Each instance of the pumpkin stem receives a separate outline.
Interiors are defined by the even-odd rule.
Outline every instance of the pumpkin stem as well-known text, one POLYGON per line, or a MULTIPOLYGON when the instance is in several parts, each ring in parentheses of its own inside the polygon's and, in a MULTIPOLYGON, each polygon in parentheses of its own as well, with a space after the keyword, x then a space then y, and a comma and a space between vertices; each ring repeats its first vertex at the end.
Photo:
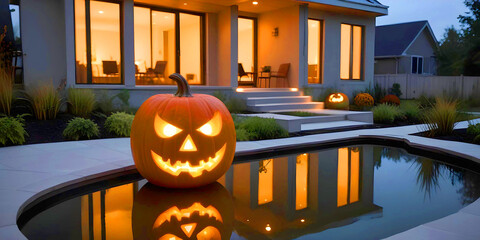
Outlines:
POLYGON ((175 96, 180 97, 193 97, 192 93, 191 95, 190 87, 188 83, 184 77, 180 74, 178 73, 174 73, 170 75, 169 78, 175 81, 177 85, 178 89, 175 95, 175 96))

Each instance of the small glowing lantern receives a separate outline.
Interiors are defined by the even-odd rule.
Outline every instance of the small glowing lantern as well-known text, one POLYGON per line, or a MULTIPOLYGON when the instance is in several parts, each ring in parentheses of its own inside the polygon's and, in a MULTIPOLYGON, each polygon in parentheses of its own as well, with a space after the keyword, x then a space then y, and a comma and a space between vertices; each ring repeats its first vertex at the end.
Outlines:
POLYGON ((347 96, 345 94, 341 93, 333 93, 328 96, 325 101, 325 107, 328 109, 349 110, 349 100, 347 96))
POLYGON ((179 189, 175 190, 163 188, 147 183, 137 194, 134 201, 132 213, 133 231, 133 235, 134 239, 153 239, 168 240, 173 239, 177 240, 184 239, 230 239, 233 228, 234 215, 233 212, 233 202, 228 192, 221 184, 217 183, 202 187, 193 189, 183 190, 179 189))
POLYGON ((159 94, 151 97, 144 102, 137 112, 132 125, 131 136, 131 148, 134 161, 139 173, 150 182, 163 187, 182 188, 198 187, 214 182, 228 170, 232 162, 235 151, 236 141, 235 128, 230 113, 223 103, 213 96, 201 94, 191 94, 187 81, 179 74, 173 74, 169 77, 177 82, 178 90, 175 95, 165 94, 159 94))

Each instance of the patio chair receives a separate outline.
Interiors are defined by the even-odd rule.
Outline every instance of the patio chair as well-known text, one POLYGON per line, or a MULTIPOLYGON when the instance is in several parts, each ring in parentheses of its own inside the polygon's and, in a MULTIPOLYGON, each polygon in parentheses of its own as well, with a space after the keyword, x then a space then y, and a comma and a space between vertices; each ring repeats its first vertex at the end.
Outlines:
POLYGON ((250 85, 254 86, 255 85, 253 80, 250 74, 246 72, 245 71, 243 67, 242 63, 238 63, 238 81, 239 85, 250 85), (249 81, 244 81, 243 82, 242 77, 245 77, 246 75, 249 79, 249 81))
MULTIPOLYGON (((287 86, 288 88, 289 86, 288 79, 288 75, 290 64, 291 63, 283 63, 285 64, 281 64, 278 71, 276 72, 272 72, 270 77, 272 78, 276 78, 276 80, 281 79, 283 79, 287 86)), ((277 86, 277 84, 274 85, 277 86)))
POLYGON ((107 75, 107 76, 111 75, 115 75, 119 73, 118 68, 116 61, 104 61, 106 60, 102 61, 103 74, 107 75))
POLYGON ((155 65, 155 69, 154 67, 153 72, 154 73, 156 77, 160 77, 165 78, 165 72, 167 61, 157 61, 155 65))

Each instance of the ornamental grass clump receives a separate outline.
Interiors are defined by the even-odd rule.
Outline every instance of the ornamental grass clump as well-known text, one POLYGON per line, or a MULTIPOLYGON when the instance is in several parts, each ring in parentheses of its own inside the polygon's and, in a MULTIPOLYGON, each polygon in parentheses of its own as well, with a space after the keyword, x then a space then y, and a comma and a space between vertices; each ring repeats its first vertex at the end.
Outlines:
POLYGON ((67 100, 69 112, 76 116, 85 118, 89 117, 95 106, 95 95, 91 89, 86 89, 68 88, 68 96, 67 100))
POLYGON ((402 113, 406 119, 408 121, 416 123, 419 123, 422 117, 422 113, 420 107, 420 106, 418 103, 410 101, 403 101, 400 106, 400 109, 402 113))
POLYGON ((123 112, 117 112, 115 113, 114 113, 106 119, 105 123, 105 127, 108 132, 120 137, 129 137, 130 135, 131 128, 134 117, 134 115, 123 112))
POLYGON ((4 145, 11 144, 16 145, 25 143, 25 136, 29 136, 24 128, 23 119, 19 118, 11 117, 3 117, 1 118, 0 119, 0 145, 4 145))
POLYGON ((0 112, 1 112, 7 115, 10 115, 13 97, 13 80, 12 75, 7 72, 9 71, 7 71, 1 67, 0 68, 0 112))
POLYGON ((275 119, 267 118, 254 117, 250 117, 243 120, 239 123, 239 129, 244 129, 248 134, 249 140, 254 140, 273 139, 277 138, 288 137, 288 132, 277 123, 275 119))
POLYGON ((394 122, 396 118, 400 117, 402 115, 400 110, 399 107, 388 104, 380 104, 372 109, 373 113, 373 118, 375 123, 379 123, 390 124, 394 122))
POLYGON ((67 139, 71 140, 88 139, 94 138, 99 136, 100 134, 99 130, 98 125, 91 120, 78 117, 75 117, 69 121, 66 128, 63 132, 63 136, 67 139))
POLYGON ((55 119, 60 109, 61 103, 61 98, 59 93, 54 87, 52 83, 48 83, 32 90, 28 93, 30 102, 32 106, 35 117, 39 120, 55 119))
POLYGON ((424 115, 423 120, 425 128, 427 135, 432 137, 442 135, 448 135, 452 134, 457 121, 459 117, 458 106, 458 101, 454 100, 449 100, 441 98, 436 98, 435 103, 432 108, 427 110, 424 115))

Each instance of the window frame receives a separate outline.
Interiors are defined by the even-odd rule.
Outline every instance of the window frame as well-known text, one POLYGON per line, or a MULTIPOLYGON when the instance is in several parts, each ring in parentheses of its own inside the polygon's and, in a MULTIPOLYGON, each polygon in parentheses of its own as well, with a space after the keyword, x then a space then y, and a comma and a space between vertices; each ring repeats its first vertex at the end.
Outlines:
MULTIPOLYGON (((200 56, 200 84, 188 84, 196 86, 201 86, 206 85, 206 26, 206 17, 205 13, 186 10, 177 9, 169 8, 147 4, 141 3, 135 3, 133 7, 141 7, 150 9, 150 21, 150 52, 154 51, 153 50, 152 19, 152 11, 158 11, 171 13, 175 14, 175 53, 176 51, 175 60, 175 72, 180 72, 180 13, 195 15, 200 17, 200 56)), ((153 54, 151 54, 151 63, 153 68, 153 54)), ((170 85, 147 85, 150 86, 172 86, 170 85)))
MULTIPOLYGON (((342 37, 341 34, 341 25, 347 25, 351 26, 350 35, 350 53, 349 55, 350 59, 349 74, 349 78, 342 78, 340 72, 340 80, 360 81, 364 81, 365 79, 365 26, 363 25, 341 22, 340 27, 340 41, 342 37), (358 79, 353 79, 353 44, 354 46, 353 39, 354 36, 353 31, 354 27, 360 27, 361 29, 361 49, 360 74, 360 78, 358 79)), ((340 55, 340 65, 341 63, 341 53, 340 55)), ((341 52, 341 43, 340 45, 340 54, 341 52)))
MULTIPOLYGON (((309 17, 307 20, 307 31, 308 29, 308 20, 311 20, 320 22, 319 26, 320 26, 319 34, 320 34, 319 38, 320 42, 319 51, 319 60, 318 58, 319 63, 319 67, 317 76, 318 80, 318 83, 309 83, 308 80, 308 71, 307 74, 307 85, 316 85, 323 84, 324 82, 324 49, 325 43, 324 45, 325 39, 325 20, 323 19, 313 18, 309 17)), ((308 63, 308 55, 307 57, 307 69, 309 64, 308 63)), ((308 35, 307 36, 307 47, 308 49, 308 35)), ((307 49, 307 54, 308 54, 308 50, 307 49)))
POLYGON ((416 74, 423 75, 425 71, 424 70, 424 57, 419 55, 412 55, 411 58, 411 74, 416 74), (418 59, 417 60, 417 65, 416 72, 413 71, 413 66, 414 68, 413 61, 414 58, 418 59), (421 66, 421 73, 419 70, 421 66), (420 62, 420 58, 421 60, 421 65, 420 62))
MULTIPOLYGON (((253 21, 253 33, 254 37, 253 42, 253 65, 255 72, 258 71, 258 19, 257 17, 253 17, 242 15, 238 15, 238 19, 242 18, 244 19, 248 19, 253 21)), ((255 74, 253 75, 254 79, 254 82, 258 81, 257 80, 257 75, 255 74)))
MULTIPOLYGON (((92 64, 92 60, 91 45, 92 41, 91 36, 91 28, 90 5, 91 0, 85 0, 85 27, 86 43, 87 79, 87 83, 79 83, 76 78, 77 74, 77 68, 75 65, 75 84, 78 85, 125 85, 124 72, 125 68, 124 51, 124 33, 123 29, 124 23, 124 16, 123 18, 124 7, 122 3, 114 0, 94 0, 92 1, 105 2, 119 5, 119 17, 120 22, 119 26, 120 42, 120 70, 119 75, 120 79, 120 83, 93 83, 92 64)), ((74 48, 74 59, 76 62, 77 56, 77 51, 76 47, 77 42, 76 33, 76 17, 75 0, 74 0, 73 9, 74 48)))

